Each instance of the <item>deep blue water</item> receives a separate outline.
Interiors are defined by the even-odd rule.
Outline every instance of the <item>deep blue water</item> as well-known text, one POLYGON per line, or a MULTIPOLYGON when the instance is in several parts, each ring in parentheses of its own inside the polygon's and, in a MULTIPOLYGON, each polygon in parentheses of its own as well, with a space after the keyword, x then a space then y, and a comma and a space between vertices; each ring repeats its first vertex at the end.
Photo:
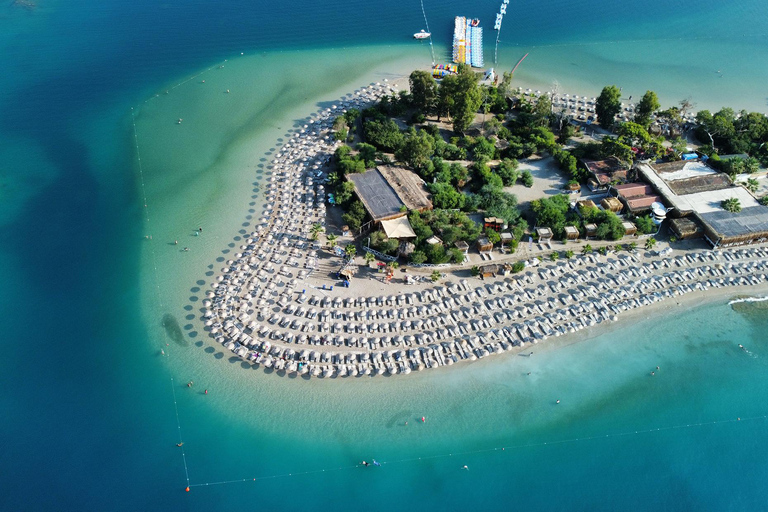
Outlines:
MULTIPOLYGON (((681 438, 654 438, 629 446, 614 442, 596 447, 585 442, 563 451, 532 449, 512 464, 477 458, 487 470, 474 472, 457 486, 455 474, 444 465, 405 465, 385 479, 347 474, 267 481, 262 488, 225 487, 201 491, 193 502, 180 489, 184 469, 177 450, 169 450, 168 432, 174 429, 168 370, 146 352, 147 327, 141 322, 139 282, 142 210, 136 187, 129 110, 162 84, 238 53, 371 44, 399 44, 423 26, 419 2, 262 2, 65 2, 40 0, 34 11, 7 4, 0 7, 0 205, 0 283, 2 354, 0 358, 0 510, 119 510, 218 509, 262 505, 266 508, 306 509, 315 498, 323 509, 338 507, 449 509, 474 505, 504 510, 515 504, 547 509, 709 509, 756 510, 765 504, 765 440, 764 423, 754 422, 729 445, 730 430, 688 431, 692 442, 676 451, 681 438), (745 475, 733 496, 708 490, 696 480, 712 485, 735 471, 745 475), (652 458, 636 458, 661 447, 674 455, 661 458, 662 472, 652 458), (714 458, 718 452, 737 457, 726 461, 714 458), (611 455, 594 458, 594 449, 611 455)), ((281 438, 250 439, 251 431, 225 412, 198 411, 185 403, 190 438, 217 438, 225 428, 231 438, 190 456, 201 481, 214 480, 233 466, 238 476, 251 465, 244 453, 258 453, 262 476, 296 467, 281 457, 307 454, 309 467, 321 467, 326 457, 336 466, 357 456, 355 440, 340 437, 317 453, 288 427, 281 438)), ((661 2, 618 11, 562 2, 545 5, 533 1, 520 4, 505 21, 504 34, 520 45, 558 44, 599 32, 612 35, 629 11, 638 27, 650 24, 657 13, 688 35, 695 32, 684 22, 688 4, 661 2)), ((462 1, 425 2, 433 34, 448 41, 454 14, 481 16, 488 26, 498 5, 485 1, 468 10, 462 1)), ((603 422, 592 427, 583 415, 574 414, 574 432, 631 429, 638 418, 626 411, 600 412, 603 422)), ((758 400, 765 397, 753 367, 732 388, 758 400)), ((690 388, 690 394, 659 398, 663 412, 694 411, 684 404, 699 391, 690 388)), ((734 20, 750 19, 763 11, 760 2, 742 2, 729 11, 734 20)), ((731 394, 702 407, 708 417, 728 416, 749 407, 722 409, 731 394)), ((472 446, 457 433, 466 451, 508 441, 503 431, 472 446)), ((391 448, 383 437, 375 443, 380 452, 402 459, 407 441, 391 448)), ((443 453, 448 442, 431 443, 414 441, 414 451, 443 453)), ((570 437, 563 418, 543 439, 570 437)), ((650 424, 680 424, 690 419, 683 414, 650 424)), ((714 32, 735 40, 742 31, 718 27, 714 32)), ((733 336, 752 340, 755 333, 744 331, 733 336)), ((467 405, 464 415, 477 412, 467 405)))

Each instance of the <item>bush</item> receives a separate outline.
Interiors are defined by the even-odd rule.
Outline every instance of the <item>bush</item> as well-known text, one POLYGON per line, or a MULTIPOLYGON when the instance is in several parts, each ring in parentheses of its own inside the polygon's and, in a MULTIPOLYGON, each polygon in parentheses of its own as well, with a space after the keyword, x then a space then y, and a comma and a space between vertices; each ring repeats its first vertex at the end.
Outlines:
POLYGON ((511 268, 512 273, 518 273, 525 269, 525 265, 523 262, 519 261, 513 264, 511 268))
POLYGON ((449 253, 451 263, 458 264, 463 263, 465 258, 465 254, 459 248, 453 248, 448 251, 449 253))
POLYGON ((644 234, 648 234, 652 233, 657 230, 654 224, 650 215, 645 215, 647 216, 642 216, 635 219, 634 222, 637 227, 639 233, 644 234))
POLYGON ((574 251, 570 250, 566 250, 565 252, 565 256, 568 260, 569 259, 573 258, 574 254, 574 251))
POLYGON ((421 264, 425 262, 426 262, 427 258, 426 254, 422 251, 418 250, 414 250, 411 254, 409 258, 410 262, 414 263, 415 264, 421 264))
POLYGON ((479 275, 480 271, 479 267, 477 265, 473 265, 470 270, 470 274, 475 277, 479 275))
POLYGON ((524 171, 523 171, 520 178, 524 186, 528 188, 532 187, 534 183, 534 179, 530 171, 526 170, 524 171))

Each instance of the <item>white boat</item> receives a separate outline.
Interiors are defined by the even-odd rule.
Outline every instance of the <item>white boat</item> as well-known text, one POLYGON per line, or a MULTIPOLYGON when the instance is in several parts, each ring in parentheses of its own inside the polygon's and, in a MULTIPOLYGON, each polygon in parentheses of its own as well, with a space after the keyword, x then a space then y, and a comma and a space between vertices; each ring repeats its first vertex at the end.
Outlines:
POLYGON ((416 39, 425 39, 430 37, 432 33, 424 31, 423 29, 419 32, 414 34, 413 37, 416 39))

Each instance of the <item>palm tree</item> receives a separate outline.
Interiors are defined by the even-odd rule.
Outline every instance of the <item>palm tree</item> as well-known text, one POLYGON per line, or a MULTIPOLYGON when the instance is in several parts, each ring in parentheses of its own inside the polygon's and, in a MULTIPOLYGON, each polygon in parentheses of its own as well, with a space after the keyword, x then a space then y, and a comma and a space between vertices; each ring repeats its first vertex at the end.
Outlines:
POLYGON ((347 244, 344 249, 347 256, 351 258, 355 256, 356 254, 356 246, 353 244, 347 244))
POLYGON ((655 238, 651 237, 647 239, 645 243, 645 247, 647 250, 651 250, 656 244, 657 242, 655 238))
POLYGON ((442 276, 441 274, 438 270, 434 270, 431 274, 431 278, 432 282, 437 282, 442 276))
POLYGON ((574 256, 574 252, 571 250, 566 250, 565 253, 565 257, 568 259, 572 258, 574 256))
POLYGON ((725 210, 732 213, 736 213, 740 212, 742 208, 740 202, 738 198, 730 198, 721 202, 721 207, 725 210))
POLYGON ((587 244, 583 247, 582 252, 583 254, 587 254, 592 252, 593 248, 592 248, 591 244, 587 244))
POLYGON ((633 241, 633 242, 628 243, 626 247, 627 251, 631 251, 630 252, 635 250, 637 246, 637 243, 633 241))
POLYGON ((369 252, 365 252, 365 258, 364 256, 366 263, 370 263, 374 261, 376 259, 373 253, 369 252))
POLYGON ((331 248, 335 247, 337 242, 337 235, 332 234, 328 234, 326 237, 328 244, 331 248))
POLYGON ((324 230, 323 226, 319 223, 314 223, 311 227, 310 231, 314 238, 316 240, 319 233, 324 230))
POLYGON ((559 257, 559 252, 557 251, 553 251, 550 255, 550 261, 557 261, 559 257))

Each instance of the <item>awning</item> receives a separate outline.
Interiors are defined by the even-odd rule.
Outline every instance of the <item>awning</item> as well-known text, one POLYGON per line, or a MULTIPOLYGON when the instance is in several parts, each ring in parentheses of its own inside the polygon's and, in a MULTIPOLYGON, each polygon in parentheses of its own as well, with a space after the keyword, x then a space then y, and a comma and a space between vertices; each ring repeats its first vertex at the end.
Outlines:
POLYGON ((398 218, 390 220, 385 220, 381 221, 381 225, 388 238, 396 239, 409 238, 415 238, 416 236, 406 216, 403 216, 398 218))

